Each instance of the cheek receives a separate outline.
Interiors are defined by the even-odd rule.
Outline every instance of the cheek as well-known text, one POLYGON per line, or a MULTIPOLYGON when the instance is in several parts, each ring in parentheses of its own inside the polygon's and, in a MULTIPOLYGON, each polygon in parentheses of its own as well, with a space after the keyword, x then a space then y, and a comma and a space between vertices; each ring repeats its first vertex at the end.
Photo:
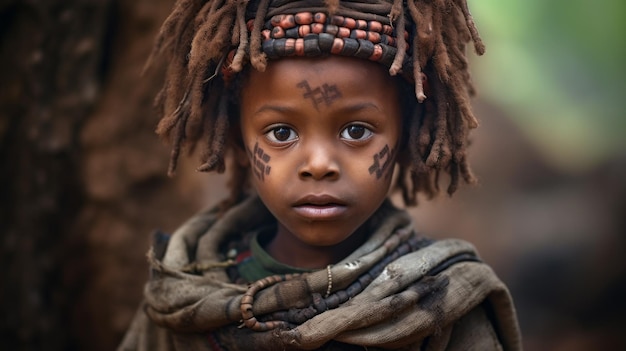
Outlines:
POLYGON ((271 170, 270 160, 271 161, 272 157, 268 154, 260 147, 258 142, 255 142, 253 147, 247 146, 247 151, 250 163, 251 170, 255 178, 259 181, 264 182, 266 177, 270 176, 271 170))
POLYGON ((373 154, 371 163, 368 169, 368 173, 372 176, 379 180, 387 179, 391 175, 395 161, 395 156, 397 147, 394 143, 391 147, 389 144, 385 144, 381 149, 373 154))

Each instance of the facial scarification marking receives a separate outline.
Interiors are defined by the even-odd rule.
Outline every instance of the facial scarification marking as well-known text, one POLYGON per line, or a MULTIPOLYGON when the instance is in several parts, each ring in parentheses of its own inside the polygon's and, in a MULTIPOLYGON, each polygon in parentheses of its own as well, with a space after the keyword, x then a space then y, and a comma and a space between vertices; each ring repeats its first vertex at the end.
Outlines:
POLYGON ((264 181, 265 176, 270 174, 271 167, 268 164, 271 158, 263 149, 259 147, 258 142, 256 142, 253 150, 248 149, 249 156, 252 160, 253 164, 252 168, 255 175, 259 180, 264 181))
POLYGON ((303 97, 306 99, 311 99, 312 102, 316 110, 319 110, 319 105, 322 104, 329 106, 338 98, 342 97, 341 93, 338 89, 336 85, 331 85, 324 83, 320 88, 319 86, 313 89, 312 90, 307 80, 304 80, 297 84, 297 87, 305 90, 303 97))
POLYGON ((386 174, 391 174, 387 172, 390 167, 392 163, 392 157, 394 153, 395 149, 391 150, 388 145, 385 145, 384 148, 373 156, 374 162, 368 169, 370 174, 376 174, 377 179, 379 179, 386 174))

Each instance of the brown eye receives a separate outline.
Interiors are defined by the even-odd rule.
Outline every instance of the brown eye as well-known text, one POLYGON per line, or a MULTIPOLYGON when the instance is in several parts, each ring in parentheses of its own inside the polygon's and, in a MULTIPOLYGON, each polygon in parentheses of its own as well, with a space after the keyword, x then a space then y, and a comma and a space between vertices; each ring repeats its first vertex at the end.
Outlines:
POLYGON ((274 130, 273 133, 275 137, 278 141, 287 141, 291 133, 289 129, 282 127, 281 127, 274 130))
POLYGON ((372 134, 371 130, 364 126, 358 124, 354 124, 347 127, 341 132, 341 137, 348 140, 363 140, 369 138, 372 134))
POLYGON ((281 143, 293 141, 298 137, 294 130, 288 127, 280 126, 273 129, 266 133, 266 137, 271 141, 277 143, 281 143))
POLYGON ((354 139, 359 139, 363 136, 365 132, 365 128, 361 126, 349 126, 347 130, 349 136, 354 139))

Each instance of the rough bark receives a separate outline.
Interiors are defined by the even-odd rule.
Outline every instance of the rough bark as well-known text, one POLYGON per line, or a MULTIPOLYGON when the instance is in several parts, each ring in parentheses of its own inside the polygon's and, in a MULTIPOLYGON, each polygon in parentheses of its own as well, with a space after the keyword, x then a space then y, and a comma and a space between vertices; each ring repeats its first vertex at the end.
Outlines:
POLYGON ((168 149, 153 133, 158 118, 151 107, 163 73, 157 68, 140 75, 157 30, 173 4, 173 0, 99 1, 62 0, 36 1, 0 1, 0 78, 0 182, 0 259, 2 284, 0 290, 0 338, 3 349, 20 350, 111 350, 117 344, 139 302, 147 268, 143 254, 147 250, 151 231, 157 228, 172 230, 180 221, 198 208, 203 199, 206 178, 184 173, 173 179, 166 178, 168 149))
POLYGON ((2 164, 2 197, 0 215, 2 226, 1 278, 4 286, 1 292, 3 344, 9 349, 60 349, 70 344, 69 335, 61 330, 65 324, 77 291, 64 287, 78 285, 74 275, 64 269, 73 265, 74 251, 81 251, 85 241, 71 233, 72 216, 84 201, 80 175, 77 171, 80 154, 78 147, 78 131, 88 115, 96 99, 100 84, 104 32, 110 1, 103 0, 88 2, 74 1, 65 5, 60 1, 34 2, 6 2, 0 9, 2 32, 2 51, 0 67, 2 76, 0 129, 2 164))

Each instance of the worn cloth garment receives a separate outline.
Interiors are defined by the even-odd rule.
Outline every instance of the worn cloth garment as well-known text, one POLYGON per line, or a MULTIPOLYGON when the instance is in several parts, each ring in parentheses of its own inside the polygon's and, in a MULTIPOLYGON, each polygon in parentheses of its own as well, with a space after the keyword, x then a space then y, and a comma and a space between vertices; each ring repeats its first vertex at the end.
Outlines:
POLYGON ((172 235, 163 251, 158 245, 150 252, 151 276, 145 287, 145 298, 118 350, 289 350, 293 349, 360 350, 400 349, 405 350, 521 350, 520 336, 514 307, 508 290, 489 267, 478 259, 471 244, 460 240, 429 241, 418 236, 407 213, 394 207, 387 200, 366 224, 372 233, 365 243, 341 261, 326 269, 294 275, 273 277, 274 284, 265 284, 253 295, 252 312, 260 323, 280 322, 278 328, 256 331, 242 325, 242 300, 250 288, 245 284, 234 284, 227 271, 235 262, 228 257, 232 242, 244 242, 247 234, 276 222, 258 197, 250 197, 220 216, 213 210, 202 212, 193 217, 172 235))

